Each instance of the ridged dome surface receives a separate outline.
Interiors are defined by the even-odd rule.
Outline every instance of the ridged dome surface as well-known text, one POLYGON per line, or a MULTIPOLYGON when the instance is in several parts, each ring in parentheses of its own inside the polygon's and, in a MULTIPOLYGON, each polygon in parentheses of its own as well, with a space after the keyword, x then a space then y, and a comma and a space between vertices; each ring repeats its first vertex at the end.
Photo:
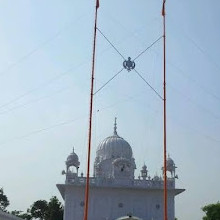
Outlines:
POLYGON ((78 156, 74 151, 74 148, 73 151, 67 158, 66 163, 67 166, 76 166, 76 167, 80 165, 79 159, 78 156))
POLYGON ((171 167, 175 166, 175 164, 173 160, 168 156, 167 161, 167 167, 171 167))
POLYGON ((98 147, 96 156, 100 158, 99 159, 100 161, 108 159, 125 158, 130 160, 132 158, 133 152, 132 154, 132 149, 128 142, 116 134, 115 134, 112 136, 108 137, 101 142, 98 147))

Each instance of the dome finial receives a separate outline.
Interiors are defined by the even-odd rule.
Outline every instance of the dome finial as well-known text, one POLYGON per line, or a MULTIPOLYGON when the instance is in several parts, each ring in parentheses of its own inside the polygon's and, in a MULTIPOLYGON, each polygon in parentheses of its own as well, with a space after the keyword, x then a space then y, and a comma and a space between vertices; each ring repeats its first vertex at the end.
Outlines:
POLYGON ((114 135, 117 135, 117 117, 115 117, 114 130, 114 135))

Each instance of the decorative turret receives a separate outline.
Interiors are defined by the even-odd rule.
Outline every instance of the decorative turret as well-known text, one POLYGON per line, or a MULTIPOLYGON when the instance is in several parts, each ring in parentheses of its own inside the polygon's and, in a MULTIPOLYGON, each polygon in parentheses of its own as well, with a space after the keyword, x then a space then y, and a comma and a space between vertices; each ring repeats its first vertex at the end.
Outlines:
POLYGON ((159 176, 156 174, 155 175, 153 178, 153 181, 160 181, 161 180, 159 176))
POLYGON ((74 167, 78 170, 80 164, 78 156, 74 151, 74 147, 72 153, 68 156, 66 162, 67 170, 71 167, 73 166, 74 167))
POLYGON ((74 147, 73 150, 71 154, 67 157, 66 164, 66 171, 62 171, 63 176, 65 173, 66 175, 66 180, 67 182, 72 179, 74 179, 78 177, 78 171, 80 163, 79 160, 78 156, 74 151, 74 147))
MULTIPOLYGON (((168 154, 167 162, 166 160, 167 166, 167 171, 170 172, 171 176, 171 178, 178 178, 176 174, 175 176, 175 169, 178 167, 176 167, 174 162, 173 159, 172 160, 168 154)), ((162 167, 162 170, 164 170, 164 167, 162 167)))
POLYGON ((141 172, 141 176, 143 179, 144 180, 148 179, 147 178, 148 172, 147 167, 144 163, 144 167, 143 165, 141 172))

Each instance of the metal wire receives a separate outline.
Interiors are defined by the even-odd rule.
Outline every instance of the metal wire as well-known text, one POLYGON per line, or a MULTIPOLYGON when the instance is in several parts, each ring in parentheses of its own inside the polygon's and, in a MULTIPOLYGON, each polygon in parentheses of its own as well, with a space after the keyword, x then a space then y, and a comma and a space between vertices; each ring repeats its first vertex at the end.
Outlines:
POLYGON ((97 29, 99 32, 108 42, 115 50, 125 61, 126 59, 119 51, 110 41, 103 33, 98 27, 97 29))
POLYGON ((162 100, 164 100, 162 96, 153 88, 141 74, 135 69, 134 70, 141 79, 151 88, 158 97, 162 100))
POLYGON ((6 74, 6 72, 7 72, 16 67, 21 63, 25 61, 28 58, 37 52, 42 48, 44 47, 59 36, 60 34, 74 24, 82 18, 85 16, 83 15, 79 17, 74 21, 73 21, 68 24, 67 24, 52 36, 36 46, 36 47, 23 56, 21 57, 15 62, 10 65, 4 70, 0 72, 0 77, 6 74))
POLYGON ((142 55, 155 44, 164 36, 161 36, 149 46, 137 56, 132 60, 134 61, 142 55))
POLYGON ((95 95, 96 94, 101 90, 111 81, 125 69, 123 68, 118 72, 111 78, 102 86, 94 93, 92 94, 95 95))

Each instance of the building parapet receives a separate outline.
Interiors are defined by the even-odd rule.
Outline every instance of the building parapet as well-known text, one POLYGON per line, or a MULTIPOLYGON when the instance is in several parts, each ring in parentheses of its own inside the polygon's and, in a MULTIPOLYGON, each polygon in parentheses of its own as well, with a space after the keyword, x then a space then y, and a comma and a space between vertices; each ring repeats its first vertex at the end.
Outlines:
MULTIPOLYGON (((154 179, 147 180, 137 179, 120 179, 108 178, 90 177, 90 185, 93 186, 112 187, 120 187, 120 186, 132 188, 155 189, 161 189, 164 187, 164 183, 163 179, 154 180, 154 179)), ((85 185, 86 183, 86 177, 72 177, 71 175, 67 175, 66 178, 66 184, 81 185, 85 185)), ((175 187, 175 178, 168 178, 167 181, 167 185, 168 189, 174 189, 175 187)))

